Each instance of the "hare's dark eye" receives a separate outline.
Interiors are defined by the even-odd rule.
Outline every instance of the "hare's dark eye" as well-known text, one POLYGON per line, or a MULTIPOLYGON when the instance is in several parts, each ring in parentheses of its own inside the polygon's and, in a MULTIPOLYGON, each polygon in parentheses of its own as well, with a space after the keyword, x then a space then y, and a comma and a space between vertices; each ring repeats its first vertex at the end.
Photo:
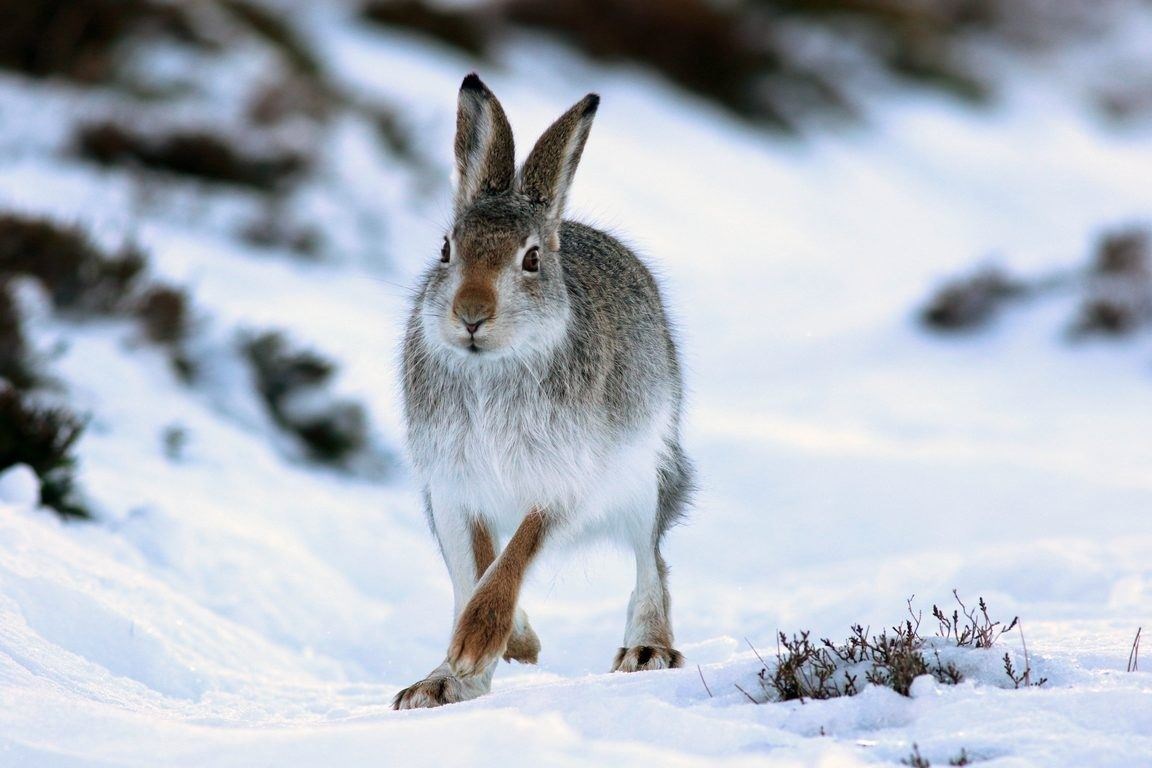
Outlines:
POLYGON ((448 238, 445 236, 441 252, 441 257, 440 261, 447 264, 450 260, 451 254, 451 247, 448 238))
POLYGON ((539 269, 539 246, 533 246, 528 249, 524 255, 522 263, 522 269, 527 272, 537 272, 539 269))

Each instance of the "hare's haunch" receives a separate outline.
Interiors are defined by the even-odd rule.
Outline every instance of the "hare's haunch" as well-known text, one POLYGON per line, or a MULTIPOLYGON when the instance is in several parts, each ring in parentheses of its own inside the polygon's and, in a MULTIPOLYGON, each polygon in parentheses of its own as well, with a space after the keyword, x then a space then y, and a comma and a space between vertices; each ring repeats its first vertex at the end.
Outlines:
POLYGON ((452 579, 456 621, 446 658, 431 674, 395 696, 396 709, 426 707, 470 699, 487 692, 499 658, 535 662, 541 646, 517 600, 525 576, 540 548, 605 535, 629 544, 636 557, 636 584, 630 600, 623 646, 616 655, 613 670, 632 671, 682 666, 683 658, 673 647, 666 566, 660 552, 661 537, 683 514, 692 485, 692 467, 680 448, 681 376, 677 352, 657 284, 649 271, 629 249, 605 232, 563 219, 566 197, 599 103, 597 95, 585 96, 545 132, 517 171, 512 132, 499 101, 474 73, 465 78, 459 93, 455 151, 458 176, 453 221, 437 259, 424 276, 408 322, 403 355, 403 384, 410 455, 424 488, 426 512, 452 579), (498 536, 508 537, 501 551, 498 536))

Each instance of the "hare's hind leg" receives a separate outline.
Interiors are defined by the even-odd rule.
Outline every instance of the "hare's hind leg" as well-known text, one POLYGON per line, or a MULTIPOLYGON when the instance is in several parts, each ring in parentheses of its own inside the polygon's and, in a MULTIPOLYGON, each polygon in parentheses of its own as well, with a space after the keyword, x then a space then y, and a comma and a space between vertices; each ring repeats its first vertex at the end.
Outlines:
POLYGON ((623 647, 618 650, 611 671, 632 672, 646 670, 682 667, 683 657, 673 646, 673 635, 670 618, 670 600, 667 587, 667 568, 657 545, 636 548, 637 581, 629 603, 627 624, 623 647))
MULTIPOLYGON (((454 591, 454 625, 474 591, 478 580, 495 558, 495 544, 485 522, 462 513, 450 514, 435 514, 430 502, 426 500, 428 518, 449 572, 454 591)), ((456 676, 446 659, 422 680, 400 691, 392 701, 393 709, 406 709, 432 707, 472 699, 489 692, 495 664, 467 677, 456 676)))

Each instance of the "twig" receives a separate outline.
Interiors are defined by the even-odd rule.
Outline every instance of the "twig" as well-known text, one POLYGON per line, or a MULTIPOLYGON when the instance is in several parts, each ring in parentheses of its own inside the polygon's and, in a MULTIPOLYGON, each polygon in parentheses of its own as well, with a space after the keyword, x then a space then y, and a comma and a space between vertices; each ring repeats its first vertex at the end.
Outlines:
POLYGON ((759 653, 747 638, 745 638, 745 641, 761 663, 767 668, 767 664, 759 653))
POLYGON ((704 687, 710 698, 713 698, 713 695, 709 687, 704 678, 700 665, 698 663, 697 667, 699 676, 704 687))
POLYGON ((750 700, 754 704, 759 704, 759 702, 740 686, 734 682, 734 686, 750 700))
POLYGON ((1025 666, 1023 674, 1023 680, 1027 686, 1031 686, 1031 672, 1029 656, 1022 627, 1022 623, 1018 623, 1018 629, 1021 639, 1023 650, 1025 666))
POLYGON ((1139 653, 1142 627, 1139 627, 1135 636, 1129 656, 1126 671, 1130 672, 1134 672, 1138 671, 1139 653))

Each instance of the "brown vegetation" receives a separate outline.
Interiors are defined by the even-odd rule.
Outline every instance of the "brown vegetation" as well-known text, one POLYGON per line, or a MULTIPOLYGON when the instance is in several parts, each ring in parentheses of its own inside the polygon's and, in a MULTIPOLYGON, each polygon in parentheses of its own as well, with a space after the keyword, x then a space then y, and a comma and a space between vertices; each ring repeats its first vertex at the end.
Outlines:
POLYGON ((168 133, 140 133, 114 122, 96 122, 78 127, 74 142, 78 156, 101 165, 151 169, 210 182, 236 185, 264 192, 275 192, 283 189, 308 169, 308 159, 296 152, 280 149, 258 154, 241 149, 226 137, 207 131, 179 131, 168 133))
POLYGON ((91 516, 77 496, 74 479, 75 459, 72 448, 84 429, 84 423, 66 408, 42 406, 33 401, 30 395, 0 383, 0 472, 16 464, 28 465, 41 480, 41 503, 53 509, 63 517, 86 518, 91 516))
POLYGON ((122 309, 145 266, 144 255, 131 245, 112 252, 101 249, 78 227, 63 225, 47 218, 13 213, 0 214, 0 275, 23 274, 36 278, 44 285, 57 309, 81 313, 108 314, 122 309))

